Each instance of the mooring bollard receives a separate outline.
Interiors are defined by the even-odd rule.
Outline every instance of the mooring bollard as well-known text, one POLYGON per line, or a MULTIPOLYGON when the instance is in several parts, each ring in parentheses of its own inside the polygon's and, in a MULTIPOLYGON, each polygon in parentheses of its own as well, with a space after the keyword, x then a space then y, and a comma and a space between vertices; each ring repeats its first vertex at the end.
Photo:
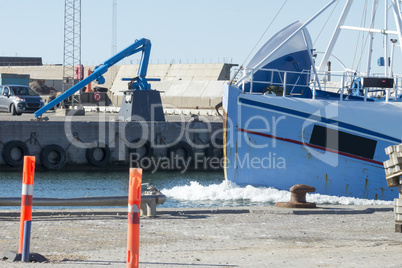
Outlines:
POLYGON ((147 190, 142 193, 141 200, 141 209, 140 207, 141 212, 140 214, 141 216, 154 217, 156 216, 156 206, 160 204, 163 204, 166 200, 166 196, 161 193, 159 189, 158 189, 154 186, 147 183, 143 184, 148 186, 147 190))
POLYGON ((310 192, 314 192, 317 190, 313 187, 308 185, 299 184, 292 186, 290 189, 291 194, 291 198, 289 202, 276 202, 276 207, 287 208, 316 208, 316 204, 314 203, 306 202, 306 193, 310 192))
POLYGON ((128 218, 127 241, 127 267, 138 267, 139 263, 139 231, 141 196, 142 170, 143 169, 137 168, 130 168, 129 188, 128 205, 128 218))
POLYGON ((24 235, 24 229, 25 221, 32 221, 32 211, 33 189, 34 178, 35 166, 35 156, 24 156, 23 177, 22 191, 21 204, 20 225, 19 242, 19 249, 18 253, 23 253, 24 235))

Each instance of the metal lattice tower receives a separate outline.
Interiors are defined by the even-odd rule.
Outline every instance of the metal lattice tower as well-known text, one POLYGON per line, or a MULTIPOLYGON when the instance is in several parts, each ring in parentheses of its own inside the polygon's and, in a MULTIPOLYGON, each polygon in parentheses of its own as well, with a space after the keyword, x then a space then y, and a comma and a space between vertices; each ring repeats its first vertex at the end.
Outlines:
MULTIPOLYGON (((65 6, 64 29, 64 48, 63 71, 63 76, 62 91, 64 92, 68 89, 75 85, 75 65, 81 65, 81 0, 65 0, 65 6)), ((80 96, 81 94, 81 89, 77 94, 72 95, 72 106, 77 106, 81 104, 80 96)))

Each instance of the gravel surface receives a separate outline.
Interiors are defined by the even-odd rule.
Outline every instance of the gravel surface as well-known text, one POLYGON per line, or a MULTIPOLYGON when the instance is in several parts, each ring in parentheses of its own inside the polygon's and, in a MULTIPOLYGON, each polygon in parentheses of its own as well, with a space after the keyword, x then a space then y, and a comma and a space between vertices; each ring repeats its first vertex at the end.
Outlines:
MULTIPOLYGON (((399 254, 402 250, 402 234, 395 233, 393 208, 389 206, 325 206, 317 209, 281 209, 273 207, 261 207, 194 209, 158 209, 158 216, 154 218, 141 218, 140 239, 140 267, 402 267, 402 261, 399 254)), ((0 259, 0 267, 30 267, 55 266, 70 267, 99 266, 125 267, 127 218, 125 209, 110 209, 102 210, 88 209, 86 210, 35 210, 32 223, 31 252, 37 252, 49 259, 48 263, 18 263, 0 259)), ((19 217, 17 211, 0 211, 0 252, 15 251, 18 247, 19 217)))

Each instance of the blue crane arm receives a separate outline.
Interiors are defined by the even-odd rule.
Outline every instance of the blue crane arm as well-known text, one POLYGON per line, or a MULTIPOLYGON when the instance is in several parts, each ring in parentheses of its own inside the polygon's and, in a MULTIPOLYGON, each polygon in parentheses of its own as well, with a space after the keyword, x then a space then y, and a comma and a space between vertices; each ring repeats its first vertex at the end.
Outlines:
POLYGON ((148 85, 145 78, 147 71, 150 54, 151 44, 150 40, 143 38, 139 40, 136 40, 133 44, 124 49, 101 64, 96 68, 93 73, 66 91, 58 97, 41 108, 34 113, 35 117, 37 118, 50 109, 71 96, 76 92, 90 83, 95 80, 98 80, 101 85, 104 81, 103 74, 107 72, 110 67, 114 65, 121 60, 138 52, 142 51, 142 55, 138 72, 138 76, 142 82, 139 88, 144 90, 149 89, 149 83, 148 85))

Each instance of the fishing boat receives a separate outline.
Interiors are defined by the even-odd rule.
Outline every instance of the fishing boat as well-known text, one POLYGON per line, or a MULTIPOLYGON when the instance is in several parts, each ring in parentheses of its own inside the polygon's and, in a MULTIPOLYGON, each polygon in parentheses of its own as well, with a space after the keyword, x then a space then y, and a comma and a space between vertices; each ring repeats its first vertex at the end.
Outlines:
POLYGON ((265 186, 285 190, 296 184, 305 184, 315 187, 317 193, 331 195, 371 199, 391 200, 399 195, 397 188, 387 188, 383 162, 389 159, 385 152, 386 147, 401 143, 402 129, 401 75, 394 74, 394 56, 398 40, 402 42, 402 24, 401 13, 398 1, 385 1, 385 14, 393 18, 394 23, 392 27, 388 25, 388 18, 380 28, 376 28, 379 7, 384 1, 373 0, 367 26, 351 26, 344 24, 353 4, 353 0, 347 0, 326 48, 322 54, 313 45, 308 26, 329 9, 337 0, 330 2, 305 23, 297 22, 291 23, 268 40, 235 78, 223 87, 225 178, 239 185, 265 186), (337 55, 332 55, 341 31, 351 31, 365 35, 364 46, 367 52, 367 67, 348 69, 337 55), (377 35, 381 36, 384 50, 377 62, 381 66, 381 73, 374 73, 372 57, 375 46, 374 40, 377 35), (336 70, 329 68, 335 60, 342 69, 336 70))

